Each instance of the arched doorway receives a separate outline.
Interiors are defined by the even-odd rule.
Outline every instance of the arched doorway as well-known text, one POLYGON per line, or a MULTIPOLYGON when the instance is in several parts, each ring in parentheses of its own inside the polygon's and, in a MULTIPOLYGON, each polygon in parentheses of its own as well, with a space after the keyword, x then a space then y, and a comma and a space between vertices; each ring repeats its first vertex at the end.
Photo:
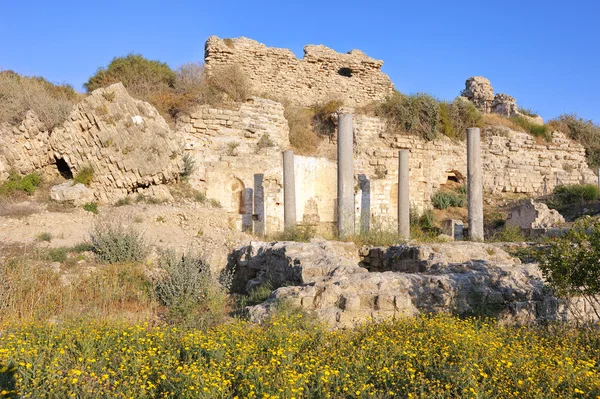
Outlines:
POLYGON ((241 180, 237 178, 233 178, 229 185, 230 192, 231 194, 229 211, 241 214, 245 214, 245 185, 241 180))

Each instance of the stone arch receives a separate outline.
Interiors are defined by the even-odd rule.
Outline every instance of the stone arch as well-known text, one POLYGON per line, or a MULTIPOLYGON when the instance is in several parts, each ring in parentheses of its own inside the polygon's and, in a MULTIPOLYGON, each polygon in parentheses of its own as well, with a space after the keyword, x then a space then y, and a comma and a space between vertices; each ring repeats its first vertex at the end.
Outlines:
POLYGON ((245 213, 245 186, 243 182, 238 178, 233 177, 230 181, 227 187, 230 193, 230 204, 229 211, 241 214, 245 213))

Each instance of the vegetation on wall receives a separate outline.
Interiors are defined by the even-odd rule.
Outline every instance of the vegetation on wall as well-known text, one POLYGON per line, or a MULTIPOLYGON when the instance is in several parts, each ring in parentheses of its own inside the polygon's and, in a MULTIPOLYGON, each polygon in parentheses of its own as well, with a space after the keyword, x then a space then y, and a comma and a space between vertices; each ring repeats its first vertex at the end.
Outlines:
POLYGON ((396 91, 384 101, 373 108, 375 115, 386 118, 390 128, 397 132, 417 135, 428 141, 436 139, 441 134, 461 140, 465 138, 466 127, 483 127, 483 116, 472 103, 458 99, 450 103, 442 102, 427 94, 419 93, 412 95, 406 95, 396 91))
POLYGON ((570 138, 578 142, 585 148, 587 160, 590 167, 595 168, 600 167, 600 126, 592 121, 583 119, 575 114, 564 114, 555 119, 549 121, 548 125, 551 130, 557 130, 563 132, 570 138))

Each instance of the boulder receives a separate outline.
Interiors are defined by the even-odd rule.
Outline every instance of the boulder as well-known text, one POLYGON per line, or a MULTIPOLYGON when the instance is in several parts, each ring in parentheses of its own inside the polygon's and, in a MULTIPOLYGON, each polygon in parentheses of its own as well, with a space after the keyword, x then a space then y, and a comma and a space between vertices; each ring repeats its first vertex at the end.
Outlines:
POLYGON ((52 187, 50 191, 50 196, 52 200, 59 202, 70 202, 77 206, 78 206, 95 201, 94 191, 80 183, 74 185, 72 181, 68 181, 66 182, 52 187))
POLYGON ((511 226, 516 226, 524 230, 543 229, 559 227, 565 223, 565 219, 558 211, 549 209, 547 205, 536 202, 532 199, 529 199, 524 202, 512 210, 507 219, 506 225, 511 226))

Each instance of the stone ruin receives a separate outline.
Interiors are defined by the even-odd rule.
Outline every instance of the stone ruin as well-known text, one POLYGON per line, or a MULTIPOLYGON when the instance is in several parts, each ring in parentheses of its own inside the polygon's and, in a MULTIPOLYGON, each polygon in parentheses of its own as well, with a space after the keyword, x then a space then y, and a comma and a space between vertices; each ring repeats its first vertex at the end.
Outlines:
POLYGON ((332 100, 343 100, 347 106, 359 106, 383 99, 394 91, 394 87, 388 76, 380 71, 384 61, 372 59, 359 50, 353 50, 344 55, 322 45, 305 45, 303 59, 298 59, 289 49, 271 48, 249 38, 223 39, 213 36, 207 40, 205 47, 205 61, 207 70, 214 70, 226 66, 239 65, 250 82, 253 92, 267 94, 274 98, 287 99, 301 106, 308 106, 332 100))
POLYGON ((532 199, 528 199, 513 209, 510 213, 506 222, 507 226, 516 226, 527 233, 531 233, 536 230, 544 230, 552 228, 562 227, 565 223, 564 217, 557 211, 553 209, 549 209, 546 204, 536 202, 532 199))
MULTIPOLYGON (((72 178, 84 168, 92 168, 94 172, 90 186, 97 200, 110 203, 153 186, 175 181, 182 171, 183 140, 171 130, 165 120, 152 105, 131 97, 120 82, 93 92, 74 107, 66 122, 50 132, 44 130, 34 112, 30 112, 19 126, 1 126, 0 131, 0 181, 7 178, 9 170, 13 169, 22 174, 41 171, 47 175, 62 175, 67 178, 72 178)), ((71 198, 66 194, 56 194, 56 198, 71 198)))
POLYGON ((467 79, 465 83, 465 88, 461 94, 461 96, 469 100, 483 113, 493 113, 508 117, 519 116, 529 120, 533 123, 540 124, 544 124, 543 119, 539 116, 533 117, 522 113, 517 106, 515 98, 505 94, 499 93, 494 95, 494 91, 488 79, 480 76, 475 76, 467 79))
POLYGON ((591 309, 578 299, 568 306, 552 295, 545 285, 542 274, 536 264, 521 264, 520 260, 512 257, 501 248, 492 244, 465 242, 438 244, 406 244, 394 247, 365 249, 359 252, 352 243, 331 242, 314 240, 309 243, 285 242, 266 243, 254 242, 235 251, 230 257, 229 269, 234 270, 233 291, 245 294, 267 282, 277 287, 265 302, 246 308, 253 321, 261 321, 274 310, 278 300, 284 299, 289 303, 311 312, 335 328, 349 328, 365 321, 414 316, 423 313, 450 313, 463 316, 482 315, 498 318, 501 322, 523 324, 538 322, 580 320, 582 316, 594 320, 598 319, 591 309))
MULTIPOLYGON (((196 169, 188 179, 193 188, 220 201, 238 227, 268 233, 284 230, 282 165, 281 152, 289 148, 289 129, 282 103, 256 96, 226 108, 200 106, 189 117, 180 118, 174 132, 150 104, 131 98, 121 84, 94 92, 75 107, 68 121, 51 132, 46 131, 32 112, 17 126, 0 126, 0 180, 5 180, 11 167, 24 174, 36 171, 51 174, 61 173, 69 178, 88 165, 96 171, 91 186, 97 201, 112 203, 128 195, 151 195, 169 199, 164 183, 176 181, 183 168, 183 154, 195 161, 196 169), (256 194, 262 198, 258 207, 253 203, 256 194)), ((389 131, 385 119, 359 114, 348 108, 343 112, 353 112, 354 162, 354 209, 356 230, 384 224, 396 225, 398 197, 398 150, 409 149, 409 185, 411 207, 420 212, 431 207, 431 196, 446 184, 463 182, 467 172, 465 145, 443 136, 432 141, 389 131)), ((385 97, 393 88, 389 78, 379 71, 382 64, 354 50, 351 54, 339 54, 319 46, 308 46, 305 58, 299 60, 288 50, 270 48, 246 38, 227 40, 210 37, 206 44, 206 62, 208 70, 240 61, 258 91, 273 99, 285 92, 297 96, 296 101, 313 104, 323 99, 330 89, 343 88, 337 95, 360 104, 385 97), (356 72, 350 77, 337 73, 346 65, 356 72)), ((585 149, 556 131, 549 143, 539 143, 529 134, 491 127, 482 131, 481 144, 484 191, 494 193, 511 192, 532 195, 548 194, 559 184, 595 183, 597 179, 586 163, 585 149)), ((336 224, 337 176, 335 156, 294 156, 297 222, 328 231, 336 224)), ((516 107, 506 95, 494 94, 486 78, 472 78, 465 93, 480 107, 512 114, 516 107)), ((61 193, 63 199, 71 194, 61 193)))

